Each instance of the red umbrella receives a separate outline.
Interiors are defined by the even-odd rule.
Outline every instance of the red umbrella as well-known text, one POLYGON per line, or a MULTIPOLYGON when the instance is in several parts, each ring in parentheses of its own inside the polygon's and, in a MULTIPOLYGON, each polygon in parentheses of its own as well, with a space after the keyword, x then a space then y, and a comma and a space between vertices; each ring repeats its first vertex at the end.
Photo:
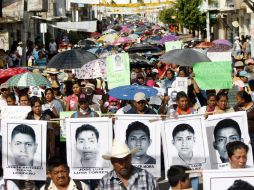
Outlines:
POLYGON ((4 83, 6 81, 11 77, 15 75, 21 74, 27 72, 28 72, 28 70, 24 68, 7 68, 9 69, 4 69, 0 70, 0 83, 4 83))

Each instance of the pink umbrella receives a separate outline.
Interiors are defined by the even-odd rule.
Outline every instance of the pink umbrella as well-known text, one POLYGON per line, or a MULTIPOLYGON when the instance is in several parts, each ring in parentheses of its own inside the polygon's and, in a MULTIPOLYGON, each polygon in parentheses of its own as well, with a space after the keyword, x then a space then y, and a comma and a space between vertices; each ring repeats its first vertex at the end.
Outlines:
POLYGON ((126 26, 122 26, 121 32, 125 33, 129 33, 130 31, 130 29, 126 26))

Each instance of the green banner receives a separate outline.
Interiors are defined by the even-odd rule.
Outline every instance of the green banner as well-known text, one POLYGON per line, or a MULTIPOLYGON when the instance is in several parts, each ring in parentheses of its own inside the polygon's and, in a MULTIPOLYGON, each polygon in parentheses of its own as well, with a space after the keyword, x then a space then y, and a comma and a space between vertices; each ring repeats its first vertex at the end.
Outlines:
POLYGON ((174 41, 170 42, 166 42, 165 45, 166 52, 176 49, 182 49, 183 45, 182 41, 174 41))
POLYGON ((66 124, 65 120, 66 118, 70 118, 73 113, 75 113, 75 111, 66 111, 64 112, 60 112, 60 140, 61 142, 65 142, 66 140, 66 124))
POLYGON ((129 57, 128 53, 123 53, 119 54, 113 55, 107 57, 106 60, 106 66, 107 76, 108 88, 110 89, 121 86, 126 85, 130 85, 130 64, 129 57))
POLYGON ((194 68, 193 66, 195 76, 195 80, 201 89, 205 90, 214 89, 231 89, 232 87, 232 67, 230 62, 224 62, 206 62, 198 63, 194 64, 194 68))

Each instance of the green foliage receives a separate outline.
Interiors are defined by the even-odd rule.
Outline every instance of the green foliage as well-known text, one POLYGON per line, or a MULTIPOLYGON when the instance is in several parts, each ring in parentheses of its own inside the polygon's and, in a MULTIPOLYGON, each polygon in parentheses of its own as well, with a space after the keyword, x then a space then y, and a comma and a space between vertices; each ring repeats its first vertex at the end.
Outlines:
POLYGON ((199 30, 205 27, 205 24, 206 18, 204 14, 203 16, 199 8, 202 2, 202 0, 177 0, 174 8, 177 10, 177 19, 180 24, 187 28, 189 28, 193 30, 199 30))
POLYGON ((161 11, 160 12, 159 16, 159 20, 165 24, 171 24, 176 23, 176 13, 174 8, 169 8, 171 9, 165 9, 161 11))

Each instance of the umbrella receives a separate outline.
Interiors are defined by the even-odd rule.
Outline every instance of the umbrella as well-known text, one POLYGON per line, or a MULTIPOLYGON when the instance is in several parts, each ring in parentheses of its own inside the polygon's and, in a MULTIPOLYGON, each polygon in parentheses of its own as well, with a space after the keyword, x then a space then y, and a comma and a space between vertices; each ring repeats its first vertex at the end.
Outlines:
POLYGON ((194 47, 197 48, 210 48, 214 46, 215 44, 212 42, 202 42, 198 44, 194 47))
POLYGON ((28 72, 28 70, 24 68, 20 68, 16 67, 18 68, 11 68, 0 70, 0 83, 4 83, 6 81, 11 77, 15 75, 23 73, 28 72))
POLYGON ((95 42, 97 41, 91 38, 87 38, 87 39, 82 40, 78 42, 78 45, 81 47, 92 47, 97 45, 99 43, 95 42))
POLYGON ((208 52, 223 52, 231 50, 232 47, 224 44, 215 44, 214 46, 208 49, 208 52))
POLYGON ((193 66, 195 63, 200 62, 210 62, 211 60, 204 54, 189 48, 185 49, 175 49, 168 52, 161 56, 161 61, 169 63, 172 63, 183 66, 193 66))
POLYGON ((115 41, 118 37, 118 35, 116 34, 108 34, 104 35, 97 40, 99 42, 110 42, 111 43, 115 41))
POLYGON ((145 86, 137 85, 125 85, 127 86, 122 86, 111 89, 108 93, 111 96, 118 99, 125 100, 132 100, 134 99, 134 95, 139 92, 143 92, 146 96, 148 98, 157 95, 158 92, 159 91, 154 88, 145 86))
POLYGON ((216 39, 218 40, 214 40, 213 43, 215 44, 219 44, 226 45, 232 47, 232 43, 227 40, 223 39, 216 39))
POLYGON ((130 31, 130 29, 126 26, 122 26, 121 32, 125 33, 129 33, 130 31))
POLYGON ((127 37, 130 39, 133 41, 134 41, 139 38, 139 35, 135 34, 131 34, 127 37))
POLYGON ((101 33, 97 32, 92 32, 90 36, 92 38, 96 38, 101 36, 101 33))
POLYGON ((135 53, 133 54, 129 54, 130 63, 130 67, 133 68, 150 68, 154 66, 151 64, 150 63, 146 58, 141 55, 135 53))
POLYGON ((160 41, 160 44, 165 44, 167 42, 174 41, 178 40, 178 37, 174 35, 168 35, 164 36, 160 41))
POLYGON ((76 76, 78 79, 93 79, 101 77, 101 78, 105 79, 106 75, 106 64, 104 60, 105 59, 96 59, 98 60, 94 60, 85 64, 79 69, 78 69, 75 70, 76 76))
POLYGON ((96 55, 88 51, 83 50, 79 49, 71 49, 73 50, 69 50, 61 52, 56 55, 51 59, 47 65, 48 68, 66 69, 70 69, 79 68, 83 66, 86 63, 93 60, 97 59, 96 55))
POLYGON ((113 29, 110 29, 105 31, 101 34, 112 34, 117 32, 113 29))
POLYGON ((150 53, 155 52, 157 52, 162 51, 157 47, 156 47, 146 44, 135 44, 135 45, 131 47, 126 51, 130 53, 139 52, 144 52, 142 53, 148 52, 152 52, 150 53))
POLYGON ((7 85, 11 87, 22 87, 39 86, 51 86, 50 82, 44 77, 43 76, 39 74, 35 74, 30 72, 26 72, 26 73, 16 75, 7 80, 7 85))
POLYGON ((114 43, 113 41, 112 45, 116 45, 124 43, 132 42, 131 39, 130 39, 127 37, 122 37, 118 38, 114 43))

